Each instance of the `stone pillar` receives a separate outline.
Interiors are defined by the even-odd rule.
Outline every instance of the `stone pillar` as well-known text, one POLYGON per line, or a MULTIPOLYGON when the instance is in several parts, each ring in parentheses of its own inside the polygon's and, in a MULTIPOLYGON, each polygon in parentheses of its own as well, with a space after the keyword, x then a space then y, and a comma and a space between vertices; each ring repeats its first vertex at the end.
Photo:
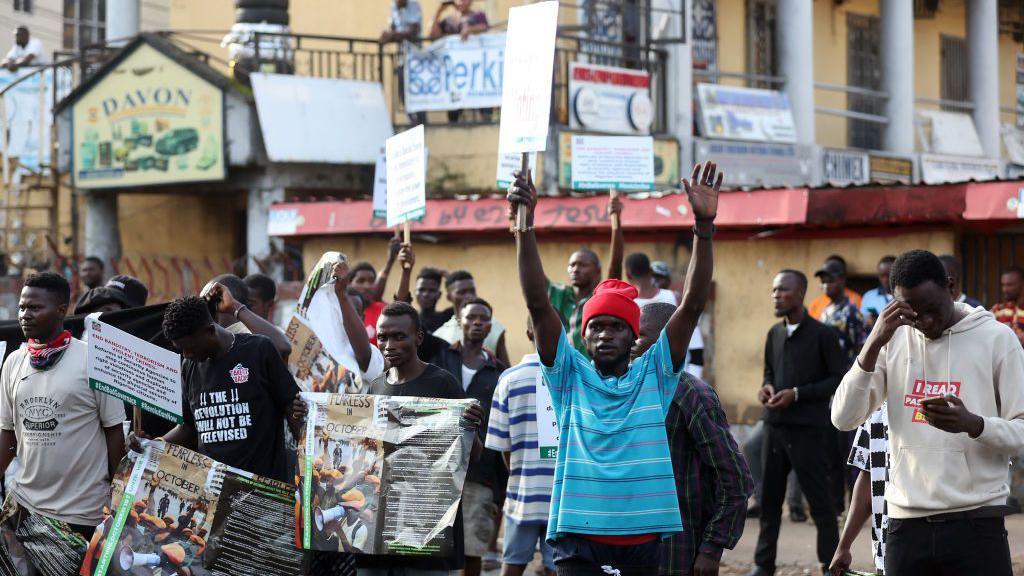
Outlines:
POLYGON ((885 104, 886 115, 889 121, 884 131, 883 147, 885 151, 902 154, 911 154, 915 151, 914 102, 914 29, 913 4, 905 0, 881 0, 881 46, 882 68, 882 90, 888 93, 888 99, 885 104))
MULTIPOLYGON (((107 0, 106 13, 106 40, 126 39, 137 35, 140 30, 140 0, 107 0)), ((114 44, 121 45, 127 42, 123 41, 114 44)))
MULTIPOLYGON (((248 274, 260 271, 253 257, 262 259, 267 257, 272 251, 273 244, 279 252, 281 248, 280 240, 271 238, 268 233, 269 209, 273 203, 283 201, 285 197, 285 192, 283 188, 256 188, 249 191, 247 210, 247 260, 246 269, 248 274)), ((266 273, 279 281, 282 273, 281 267, 275 264, 266 273)))
POLYGON ((1001 157, 1000 136, 999 93, 999 68, 997 0, 969 0, 966 5, 969 82, 971 100, 974 106, 973 118, 985 156, 992 158, 1001 157))
POLYGON ((111 262, 120 258, 121 250, 119 233, 118 198, 116 193, 91 192, 86 194, 85 235, 85 250, 83 256, 95 256, 101 258, 109 270, 111 262))
POLYGON ((776 16, 776 34, 778 42, 779 74, 785 78, 785 91, 789 98, 793 112, 796 128, 798 144, 813 145, 815 141, 815 113, 813 63, 813 11, 812 0, 778 0, 776 16))

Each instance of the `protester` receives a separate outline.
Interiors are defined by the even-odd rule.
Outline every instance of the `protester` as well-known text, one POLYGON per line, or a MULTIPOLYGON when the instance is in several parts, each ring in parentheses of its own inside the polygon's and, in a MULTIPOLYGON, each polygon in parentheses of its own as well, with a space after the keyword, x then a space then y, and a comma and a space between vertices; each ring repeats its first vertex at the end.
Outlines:
POLYGON ((870 329, 877 317, 885 307, 892 299, 890 284, 890 271, 892 263, 895 261, 895 256, 887 255, 880 259, 877 267, 879 287, 868 291, 863 295, 860 310, 865 320, 867 328, 870 329))
POLYGON ((514 210, 524 210, 526 228, 516 232, 519 273, 523 292, 535 331, 537 349, 560 430, 555 479, 547 535, 554 548, 554 558, 559 574, 588 574, 649 575, 657 572, 660 558, 659 538, 682 531, 664 420, 679 381, 689 341, 709 294, 713 267, 711 244, 722 176, 711 162, 694 168, 692 181, 683 180, 695 218, 693 256, 689 267, 684 300, 653 347, 630 364, 630 349, 639 332, 640 311, 634 300, 637 289, 616 279, 603 281, 583 309, 583 333, 590 357, 576 351, 569 342, 560 319, 547 296, 546 280, 532 224, 538 196, 530 174, 518 173, 507 197, 514 210), (624 485, 632 497, 620 498, 624 485))
POLYGON ((438 329, 454 316, 454 309, 450 307, 439 312, 436 307, 441 295, 441 287, 444 276, 439 269, 427 267, 422 269, 417 276, 415 288, 415 299, 418 306, 423 330, 428 333, 432 333, 438 329))
POLYGON ((656 283, 648 256, 642 253, 633 253, 627 257, 625 263, 626 273, 629 283, 635 287, 639 295, 635 300, 639 308, 652 303, 664 303, 676 306, 677 301, 674 293, 666 289, 659 288, 656 283))
POLYGON ((109 505, 110 481, 124 453, 123 423, 125 416, 121 401, 90 388, 87 370, 88 346, 64 328, 64 320, 70 301, 71 286, 62 276, 50 271, 26 277, 19 301, 19 321, 28 344, 7 356, 0 375, 0 476, 5 472, 16 453, 19 467, 8 492, 23 509, 55 521, 65 522, 88 541, 102 519, 103 507, 109 505))
POLYGON ((840 346, 848 359, 848 364, 852 364, 866 337, 864 318, 856 306, 846 294, 846 269, 834 261, 829 261, 814 274, 822 283, 822 291, 829 299, 829 303, 817 318, 822 323, 832 328, 839 339, 840 346))
POLYGON ((182 354, 183 422, 162 437, 165 441, 192 449, 217 461, 255 474, 285 482, 292 481, 292 472, 287 468, 283 420, 287 421, 293 435, 298 438, 301 418, 292 410, 293 400, 298 397, 299 389, 276 348, 269 338, 258 334, 232 333, 214 321, 207 300, 189 296, 172 301, 166 309, 163 322, 163 333, 182 354))
MULTIPOLYGON (((458 319, 463 332, 461 340, 444 350, 437 360, 437 365, 454 376, 468 397, 477 399, 483 408, 485 425, 488 418, 495 389, 500 375, 507 367, 484 348, 483 342, 490 330, 492 311, 490 304, 478 297, 462 303, 458 319)), ((481 569, 481 558, 487 553, 489 544, 497 531, 496 519, 500 517, 500 503, 503 503, 508 475, 505 466, 497 452, 485 448, 479 460, 470 467, 463 491, 462 507, 465 520, 465 576, 479 576, 481 569)), ((481 443, 486 439, 486 427, 478 429, 481 443)))
POLYGON ((1017 266, 1013 266, 1004 270, 1001 276, 1001 302, 992 307, 991 311, 997 321, 1010 327, 1024 346, 1024 304, 1021 299, 1024 295, 1024 270, 1017 266))
POLYGON ((1024 352, 1013 332, 997 322, 989 312, 953 302, 946 268, 933 253, 914 249, 899 256, 890 271, 895 301, 883 312, 856 361, 836 391, 831 408, 832 421, 841 430, 855 429, 886 401, 889 426, 889 448, 893 458, 886 495, 889 517, 885 554, 885 574, 960 574, 1011 575, 1012 569, 1003 516, 1007 513, 1008 454, 1018 454, 1024 440, 1024 352))
POLYGON ((759 536, 755 556, 755 569, 747 576, 769 576, 774 573, 783 499, 786 492, 786 477, 794 469, 807 499, 817 532, 817 557, 823 569, 831 560, 838 544, 838 526, 829 486, 829 443, 836 439, 828 419, 828 402, 848 364, 833 330, 811 317, 803 305, 808 280, 800 271, 786 269, 779 272, 773 282, 772 294, 775 316, 784 319, 771 328, 766 339, 764 381, 757 398, 764 406, 765 437, 763 447, 763 478, 759 536))
MULTIPOLYGON (((462 329, 459 324, 457 314, 465 302, 477 297, 475 280, 471 274, 463 269, 448 274, 445 281, 446 298, 452 303, 455 315, 432 334, 452 344, 462 339, 462 329)), ((490 331, 484 343, 485 348, 493 352, 503 364, 508 365, 508 354, 505 339, 505 327, 497 320, 492 318, 490 331)))
MULTIPOLYGON (((684 531, 663 542, 659 575, 717 574, 723 550, 734 548, 743 533, 747 500, 753 491, 753 483, 746 462, 730 432, 727 418, 716 392, 704 382, 684 372, 675 393, 665 421, 672 458, 678 500, 684 531)), ((655 303, 641 307, 640 330, 632 353, 635 358, 641 356, 654 345, 676 309, 671 304, 655 303)))
POLYGON ((111 277, 107 282, 105 287, 114 290, 121 292, 127 304, 126 308, 144 307, 147 303, 149 292, 145 284, 138 279, 132 276, 119 274, 111 277))
MULTIPOLYGON (((826 293, 822 293, 811 302, 807 307, 809 315, 813 318, 819 319, 825 308, 832 302, 826 293)), ((844 277, 847 273, 848 268, 845 259, 838 255, 830 255, 825 261, 823 266, 833 262, 841 267, 844 277)), ((847 296, 854 305, 859 309, 862 304, 862 298, 860 294, 847 287, 844 290, 847 296)))
POLYGON ((358 262, 351 268, 349 282, 350 286, 360 292, 364 301, 364 324, 372 344, 376 345, 377 341, 376 329, 377 321, 384 306, 383 296, 390 273, 401 249, 401 239, 396 236, 391 238, 389 245, 388 255, 385 265, 379 274, 369 262, 358 262))
POLYGON ((385 367, 383 355, 377 348, 371 345, 363 323, 363 303, 361 293, 348 286, 349 273, 347 261, 335 264, 332 274, 335 279, 333 288, 341 310, 343 327, 358 365, 358 372, 347 371, 343 378, 344 382, 339 384, 339 393, 363 394, 367 392, 371 383, 382 375, 385 367))
POLYGON ((256 314, 245 304, 250 298, 247 285, 241 278, 232 274, 224 274, 215 278, 202 290, 201 295, 211 306, 211 315, 216 314, 216 322, 231 334, 255 334, 267 337, 278 351, 283 360, 287 360, 291 352, 291 346, 284 332, 266 320, 256 314))
POLYGON ((130 307, 129 303, 122 292, 104 286, 91 289, 84 293, 76 305, 74 311, 75 315, 110 312, 122 310, 130 307))
POLYGON ((831 576, 844 576, 852 561, 851 547, 868 519, 872 519, 871 532, 873 557, 877 575, 884 575, 884 565, 886 532, 888 528, 888 516, 885 498, 889 476, 888 423, 887 408, 884 403, 868 420, 858 428, 856 437, 848 459, 848 464, 859 470, 851 499, 850 508, 836 552, 830 565, 831 576))
POLYGON ((274 307, 277 301, 277 289, 276 282, 270 277, 261 273, 254 273, 245 277, 244 280, 249 292, 248 307, 258 316, 269 322, 273 323, 273 317, 274 307))
POLYGON ((969 296, 962 291, 961 264, 955 256, 949 254, 939 256, 940 261, 944 264, 951 282, 951 292, 955 302, 959 303, 963 303, 972 308, 982 306, 981 302, 976 299, 969 296))
POLYGON ((29 29, 25 26, 18 26, 15 31, 15 41, 0 65, 11 72, 15 72, 22 66, 39 66, 46 63, 46 55, 41 41, 36 38, 30 38, 29 29))
MULTIPOLYGON (((459 35, 464 43, 471 35, 484 33, 491 29, 485 12, 472 10, 472 0, 447 0, 440 3, 435 14, 430 34, 430 40, 436 40, 444 36, 459 35), (443 14, 450 8, 454 9, 456 13, 443 17, 443 14)), ((463 110, 450 110, 447 117, 451 123, 458 122, 463 110)), ((485 122, 489 122, 493 113, 493 108, 483 108, 478 111, 485 122)))
MULTIPOLYGON (((488 430, 485 447, 501 452, 510 473, 504 507, 505 526, 502 576, 523 576, 539 545, 545 576, 555 576, 553 550, 546 540, 546 536, 555 462, 553 459, 540 459, 538 445, 536 388, 542 377, 537 353, 525 354, 521 361, 501 375, 495 390, 488 422, 488 430)), ((534 341, 532 323, 528 320, 527 339, 534 341)))
POLYGON ((86 289, 96 288, 102 286, 104 281, 104 264, 103 260, 95 256, 90 256, 85 258, 79 268, 79 277, 82 284, 86 289))

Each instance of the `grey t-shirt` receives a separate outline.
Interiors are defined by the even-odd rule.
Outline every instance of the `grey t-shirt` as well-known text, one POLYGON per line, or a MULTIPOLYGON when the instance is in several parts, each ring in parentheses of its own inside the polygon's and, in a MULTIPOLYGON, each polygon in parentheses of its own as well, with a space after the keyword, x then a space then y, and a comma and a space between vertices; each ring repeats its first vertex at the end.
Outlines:
POLYGON ((125 418, 122 401, 89 388, 87 373, 87 343, 73 338, 71 343, 54 365, 43 371, 31 367, 27 348, 13 352, 4 363, 0 375, 0 429, 14 431, 17 437, 18 470, 10 490, 19 503, 32 511, 49 518, 80 525, 97 525, 102 519, 102 508, 110 503, 110 479, 108 475, 108 456, 103 427, 121 426, 125 418))

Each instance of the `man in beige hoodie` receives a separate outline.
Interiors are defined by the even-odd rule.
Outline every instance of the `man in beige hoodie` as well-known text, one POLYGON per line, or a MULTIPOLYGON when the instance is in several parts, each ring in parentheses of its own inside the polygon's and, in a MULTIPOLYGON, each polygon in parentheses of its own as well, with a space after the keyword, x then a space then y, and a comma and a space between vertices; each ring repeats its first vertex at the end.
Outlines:
POLYGON ((900 256, 892 266, 891 279, 895 300, 882 312, 855 363, 836 391, 831 410, 832 423, 841 430, 853 430, 886 400, 890 427, 889 479, 886 495, 890 517, 886 545, 885 572, 887 576, 914 574, 945 575, 1010 575, 1012 569, 1003 517, 1006 513, 1008 459, 1024 450, 1024 353, 1011 329, 997 322, 990 312, 953 302, 944 266, 933 253, 915 249, 900 256))

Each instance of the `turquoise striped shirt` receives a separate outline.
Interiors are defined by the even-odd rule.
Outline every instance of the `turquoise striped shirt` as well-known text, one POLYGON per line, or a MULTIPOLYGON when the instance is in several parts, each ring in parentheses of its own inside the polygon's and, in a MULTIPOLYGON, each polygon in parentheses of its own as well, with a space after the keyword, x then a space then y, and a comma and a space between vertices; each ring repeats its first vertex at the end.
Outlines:
POLYGON ((623 377, 601 377, 588 358, 573 348, 562 333, 553 367, 541 366, 548 385, 560 432, 547 536, 550 542, 567 534, 622 535, 658 533, 665 537, 682 531, 682 527, 665 425, 665 421, 681 372, 674 369, 667 335, 663 332, 655 345, 633 363, 623 377))

